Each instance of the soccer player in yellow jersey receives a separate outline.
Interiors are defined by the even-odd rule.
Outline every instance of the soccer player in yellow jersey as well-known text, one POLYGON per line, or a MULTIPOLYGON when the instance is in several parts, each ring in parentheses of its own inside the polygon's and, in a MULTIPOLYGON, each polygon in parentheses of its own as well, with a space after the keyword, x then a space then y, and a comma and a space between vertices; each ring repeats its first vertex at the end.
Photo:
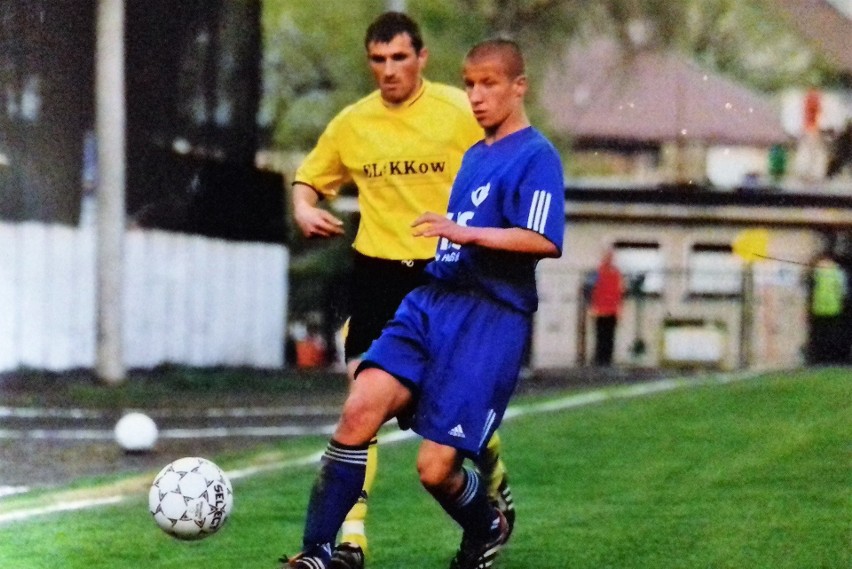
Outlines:
MULTIPOLYGON (((425 80, 422 75, 428 56, 417 23, 400 12, 387 12, 378 17, 368 28, 365 41, 368 63, 379 89, 346 108, 334 117, 297 171, 293 185, 293 217, 305 237, 335 237, 343 234, 343 221, 318 205, 319 199, 333 199, 342 185, 353 181, 358 189, 360 221, 353 247, 354 261, 350 301, 351 311, 344 348, 348 374, 351 379, 363 354, 393 315, 405 294, 425 282, 424 266, 435 256, 436 240, 413 237, 410 223, 424 211, 446 211, 451 186, 465 151, 484 135, 473 116, 464 90, 425 80)), ((378 463, 375 440, 368 451, 367 475, 361 497, 343 524, 341 542, 333 553, 330 569, 361 569, 367 544, 364 528, 367 500, 378 463)), ((488 482, 490 499, 514 524, 514 506, 500 454, 500 439, 495 433, 476 465, 488 482)))

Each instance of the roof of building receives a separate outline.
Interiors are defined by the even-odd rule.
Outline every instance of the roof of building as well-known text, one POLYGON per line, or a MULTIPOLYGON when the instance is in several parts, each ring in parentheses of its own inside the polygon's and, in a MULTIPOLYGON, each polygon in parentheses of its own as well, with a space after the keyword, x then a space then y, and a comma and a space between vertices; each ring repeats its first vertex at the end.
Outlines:
POLYGON ((566 188, 566 218, 573 220, 585 220, 621 222, 626 219, 637 220, 658 226, 673 224, 681 226, 696 223, 723 225, 749 225, 763 227, 796 227, 832 231, 852 231, 852 196, 805 194, 786 194, 774 188, 744 188, 731 192, 723 192, 699 185, 675 185, 619 188, 569 186, 566 188))
POLYGON ((540 100, 554 130, 576 138, 601 140, 663 142, 680 140, 724 144, 767 146, 789 140, 781 125, 779 112, 769 99, 716 73, 704 69, 680 56, 667 52, 648 50, 626 55, 613 41, 597 40, 587 44, 577 44, 567 51, 561 65, 554 66, 546 76, 540 100))

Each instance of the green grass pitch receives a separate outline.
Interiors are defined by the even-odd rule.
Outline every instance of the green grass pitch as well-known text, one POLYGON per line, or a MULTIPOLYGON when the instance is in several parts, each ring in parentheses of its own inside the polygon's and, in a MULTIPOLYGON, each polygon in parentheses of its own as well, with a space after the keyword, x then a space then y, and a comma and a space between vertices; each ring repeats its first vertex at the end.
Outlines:
MULTIPOLYGON (((589 405, 546 413, 529 413, 506 422, 501 430, 518 512, 517 530, 495 567, 506 569, 663 568, 803 569, 851 567, 852 481, 849 450, 852 439, 852 380, 848 369, 828 369, 769 375, 731 383, 715 382, 633 398, 612 398, 589 405)), ((121 504, 0 525, 0 567, 12 569, 113 569, 121 567, 169 569, 275 568, 277 556, 298 549, 305 504, 315 465, 271 471, 234 481, 235 509, 222 532, 200 542, 180 543, 160 532, 148 514, 141 489, 121 504)), ((459 532, 419 486, 414 469, 416 440, 380 447, 380 465, 369 518, 371 546, 370 569, 445 569, 459 542, 459 532)), ((301 442, 283 452, 308 454, 323 449, 319 439, 301 442)), ((232 469, 249 456, 209 457, 232 469)), ((26 501, 13 498, 0 503, 1 512, 26 501)), ((516 401, 524 405, 542 402, 540 397, 516 401)))

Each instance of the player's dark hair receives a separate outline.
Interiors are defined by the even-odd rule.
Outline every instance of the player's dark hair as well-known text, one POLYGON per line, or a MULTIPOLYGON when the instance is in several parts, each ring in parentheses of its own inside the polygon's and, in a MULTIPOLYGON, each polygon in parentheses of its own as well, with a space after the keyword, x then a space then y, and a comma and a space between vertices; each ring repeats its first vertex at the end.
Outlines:
POLYGON ((497 56, 503 61, 507 76, 514 79, 525 74, 525 65, 523 55, 519 46, 515 41, 504 38, 492 38, 480 42, 474 45, 468 52, 465 59, 471 61, 493 56, 497 56))
POLYGON ((414 20, 404 13, 391 11, 383 13, 371 23, 366 32, 364 43, 365 48, 369 48, 370 42, 384 43, 388 43, 392 41, 395 36, 402 34, 406 34, 410 37, 415 53, 419 54, 424 44, 418 24, 414 20))

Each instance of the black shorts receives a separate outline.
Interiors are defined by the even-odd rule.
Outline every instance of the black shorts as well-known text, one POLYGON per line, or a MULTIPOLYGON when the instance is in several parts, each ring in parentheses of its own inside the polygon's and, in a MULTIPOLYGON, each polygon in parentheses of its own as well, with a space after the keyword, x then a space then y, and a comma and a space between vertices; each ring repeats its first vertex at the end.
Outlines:
POLYGON ((346 361, 359 358, 379 335, 387 322, 392 318, 404 296, 412 290, 428 281, 423 269, 432 259, 425 259, 404 261, 373 258, 355 252, 350 293, 350 319, 344 347, 346 361))

